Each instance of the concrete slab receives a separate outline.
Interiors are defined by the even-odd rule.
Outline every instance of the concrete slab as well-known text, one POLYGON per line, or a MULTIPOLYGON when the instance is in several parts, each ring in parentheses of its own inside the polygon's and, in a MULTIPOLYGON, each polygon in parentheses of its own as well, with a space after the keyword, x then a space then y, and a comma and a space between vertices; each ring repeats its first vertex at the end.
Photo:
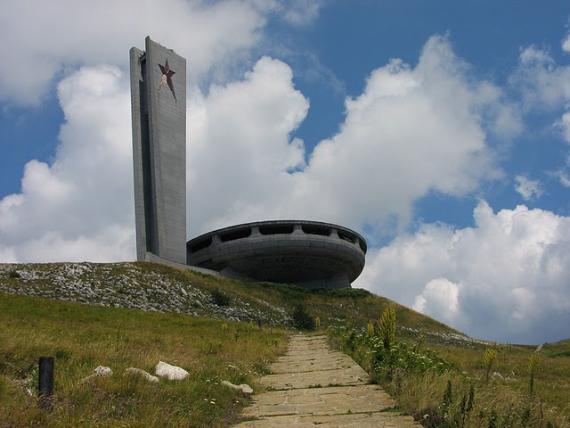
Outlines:
POLYGON ((237 426, 242 427, 313 427, 317 425, 321 427, 421 427, 410 417, 391 411, 395 404, 393 399, 377 385, 370 384, 368 374, 349 357, 337 351, 329 350, 326 336, 312 336, 296 335, 291 338, 287 353, 271 366, 272 373, 260 379, 261 384, 267 386, 270 390, 255 396, 253 405, 245 409, 242 415, 246 420, 237 426))

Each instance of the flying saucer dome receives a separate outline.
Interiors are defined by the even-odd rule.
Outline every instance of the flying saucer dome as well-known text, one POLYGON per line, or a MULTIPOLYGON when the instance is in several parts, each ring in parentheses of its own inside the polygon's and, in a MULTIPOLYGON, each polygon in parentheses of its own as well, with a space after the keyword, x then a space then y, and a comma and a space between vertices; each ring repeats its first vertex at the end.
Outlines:
POLYGON ((187 242, 187 264, 217 271, 226 276, 261 281, 296 284, 309 288, 346 288, 358 277, 364 266, 367 247, 365 239, 357 233, 345 227, 327 223, 299 220, 279 220, 242 224, 213 231, 197 237, 187 242))

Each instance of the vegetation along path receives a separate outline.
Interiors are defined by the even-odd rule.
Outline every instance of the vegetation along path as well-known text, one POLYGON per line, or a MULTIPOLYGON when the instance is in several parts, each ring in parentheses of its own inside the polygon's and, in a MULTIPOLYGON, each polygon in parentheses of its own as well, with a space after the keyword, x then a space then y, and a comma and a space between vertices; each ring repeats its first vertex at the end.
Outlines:
POLYGON ((420 427, 411 417, 402 415, 392 410, 394 405, 393 399, 377 385, 370 384, 368 374, 347 355, 329 348, 326 336, 313 336, 297 335, 292 337, 287 353, 271 366, 272 373, 261 378, 261 383, 269 390, 254 397, 254 404, 244 410, 243 418, 254 419, 241 423, 239 427, 277 427, 281 426, 312 427, 317 425, 321 427, 420 427))

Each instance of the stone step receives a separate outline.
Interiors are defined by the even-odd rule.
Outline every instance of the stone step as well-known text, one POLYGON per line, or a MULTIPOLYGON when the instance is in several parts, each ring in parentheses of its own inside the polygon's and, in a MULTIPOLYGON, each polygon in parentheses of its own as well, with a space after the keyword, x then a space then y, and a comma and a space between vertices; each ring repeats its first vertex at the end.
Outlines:
POLYGON ((297 389, 290 391, 272 391, 262 394, 255 399, 255 405, 246 409, 243 415, 247 417, 281 416, 294 415, 330 415, 354 413, 365 413, 382 411, 393 407, 395 403, 392 398, 376 385, 365 385, 361 386, 344 386, 317 388, 297 389))
POLYGON ((375 413, 337 415, 315 416, 278 416, 243 422, 237 426, 241 428, 289 427, 302 428, 375 428, 421 428, 421 426, 410 417, 391 412, 377 412, 375 413))
POLYGON ((244 410, 243 416, 246 420, 237 426, 241 427, 330 427, 379 427, 394 428, 421 427, 411 418, 392 411, 395 403, 391 397, 377 385, 369 384, 369 375, 346 354, 329 349, 326 336, 310 336, 296 335, 291 338, 287 353, 271 366, 272 374, 262 377, 259 382, 269 390, 261 394, 255 395, 253 404, 244 410))

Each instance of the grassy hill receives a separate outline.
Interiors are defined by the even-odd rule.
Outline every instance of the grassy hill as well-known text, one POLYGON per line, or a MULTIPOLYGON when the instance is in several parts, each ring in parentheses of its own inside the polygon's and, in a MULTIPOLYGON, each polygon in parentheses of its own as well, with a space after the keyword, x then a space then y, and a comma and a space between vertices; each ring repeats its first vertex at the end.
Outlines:
POLYGON ((152 313, 136 310, 91 306, 74 303, 53 301, 43 298, 0 294, 0 422, 0 426, 18 427, 39 426, 224 426, 235 419, 241 407, 248 401, 220 383, 223 379, 238 384, 253 381, 255 376, 266 371, 269 363, 286 347, 286 333, 281 329, 261 330, 247 323, 230 322, 170 313, 152 313), (35 397, 37 358, 44 355, 55 356, 55 378, 56 390, 54 411, 49 414, 38 409, 35 397), (184 382, 165 381, 155 384, 137 377, 125 375, 125 368, 135 367, 152 372, 159 360, 183 367, 191 374, 184 382), (99 365, 111 367, 114 375, 83 381, 99 365))
MULTIPOLYGON (((189 271, 183 271, 161 265, 149 263, 118 263, 106 264, 84 263, 55 263, 51 264, 0 264, 0 292, 45 297, 61 300, 115 307, 121 307, 151 311, 175 312, 198 316, 205 316, 236 321, 261 321, 264 325, 291 326, 290 315, 296 305, 302 304, 311 309, 312 315, 320 318, 322 327, 338 324, 347 324, 363 326, 371 319, 376 319, 382 311, 391 301, 360 289, 351 289, 311 291, 296 286, 245 282, 213 277, 189 271), (219 292, 230 299, 229 305, 220 305, 215 302, 211 292, 219 292)), ((465 336, 443 324, 402 306, 396 305, 401 328, 412 333, 420 330, 433 337, 466 340, 465 336)))
POLYGON ((329 331, 335 342, 349 352, 381 383, 394 394, 401 409, 413 414, 427 426, 519 426, 526 416, 508 419, 509 408, 496 403, 510 403, 513 413, 530 408, 527 426, 546 426, 547 421, 559 426, 570 426, 570 340, 543 346, 534 397, 528 397, 527 363, 534 348, 496 344, 498 356, 492 370, 498 374, 486 383, 482 353, 492 344, 473 340, 434 320, 363 290, 308 291, 298 287, 262 283, 256 284, 217 278, 147 263, 94 264, 90 263, 54 264, 0 265, 0 426, 226 426, 237 420, 241 408, 248 403, 248 398, 220 384, 222 380, 250 384, 257 390, 256 377, 266 372, 270 364, 286 347, 287 337, 292 328, 292 311, 301 303, 313 317, 319 317, 321 329, 329 331), (450 368, 446 373, 397 371, 398 376, 381 377, 372 361, 375 351, 353 337, 364 337, 369 322, 377 319, 388 305, 395 306, 398 323, 397 339, 414 347, 412 352, 421 357, 435 355, 450 368), (442 415, 442 400, 448 379, 453 383, 455 400, 458 407, 469 385, 476 385, 479 420, 473 416, 473 424, 436 424, 424 415, 442 415), (37 380, 37 358, 43 355, 56 356, 56 391, 54 412, 48 413, 38 410, 34 390, 37 380), (165 381, 155 384, 125 374, 126 367, 137 367, 151 372, 159 360, 184 367, 191 375, 183 382, 165 381), (111 367, 114 375, 83 381, 99 365, 111 367), (349 349, 336 332, 341 331, 354 342, 349 349), (546 414, 539 420, 534 412, 546 414))

